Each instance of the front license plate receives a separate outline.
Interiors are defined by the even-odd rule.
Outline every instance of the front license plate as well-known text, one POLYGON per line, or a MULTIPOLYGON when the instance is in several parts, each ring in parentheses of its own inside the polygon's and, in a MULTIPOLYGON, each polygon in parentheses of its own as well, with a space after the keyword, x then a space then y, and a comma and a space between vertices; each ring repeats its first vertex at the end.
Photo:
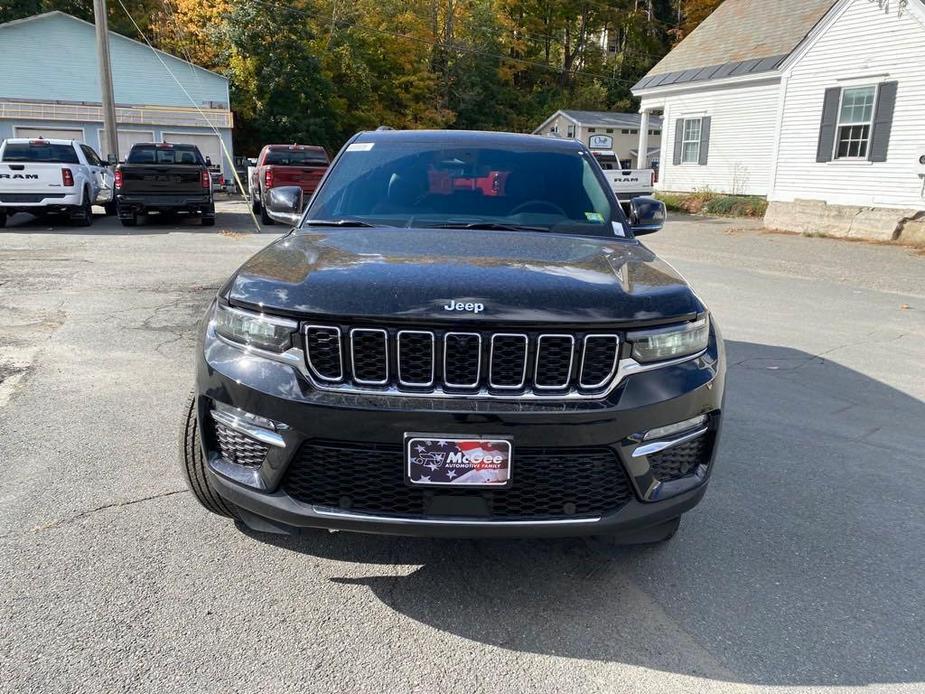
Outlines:
POLYGON ((504 487, 510 483, 512 467, 512 445, 510 440, 501 438, 463 437, 407 434, 405 438, 406 474, 408 481, 413 485, 456 487, 504 487))

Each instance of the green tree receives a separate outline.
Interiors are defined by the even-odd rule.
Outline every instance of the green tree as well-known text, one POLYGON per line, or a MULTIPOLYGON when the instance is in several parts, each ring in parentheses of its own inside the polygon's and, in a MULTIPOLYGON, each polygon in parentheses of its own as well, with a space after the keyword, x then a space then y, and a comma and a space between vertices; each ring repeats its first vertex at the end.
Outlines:
POLYGON ((342 137, 331 107, 333 88, 329 80, 322 74, 320 62, 311 49, 315 35, 308 23, 264 4, 244 1, 235 3, 216 35, 224 48, 222 58, 231 81, 232 99, 239 121, 238 139, 244 150, 254 151, 267 142, 309 142, 333 148, 339 146, 342 137))

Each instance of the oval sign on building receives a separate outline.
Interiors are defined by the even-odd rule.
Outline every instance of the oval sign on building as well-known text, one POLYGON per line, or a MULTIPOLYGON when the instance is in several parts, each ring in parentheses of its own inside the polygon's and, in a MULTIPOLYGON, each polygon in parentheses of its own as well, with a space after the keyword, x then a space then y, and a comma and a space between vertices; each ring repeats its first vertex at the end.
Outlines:
POLYGON ((609 135, 591 135, 589 138, 589 148, 594 149, 611 150, 613 147, 613 138, 609 135))

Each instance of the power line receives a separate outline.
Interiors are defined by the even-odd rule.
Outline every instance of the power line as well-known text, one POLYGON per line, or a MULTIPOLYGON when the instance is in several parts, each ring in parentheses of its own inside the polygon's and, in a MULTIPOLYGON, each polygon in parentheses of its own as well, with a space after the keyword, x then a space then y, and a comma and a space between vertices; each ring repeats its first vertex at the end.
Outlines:
MULTIPOLYGON (((139 26, 124 4, 123 0, 117 0, 119 4, 147 45, 166 71, 183 92, 187 98, 218 138, 220 145, 241 193, 242 199, 249 203, 243 192, 243 186, 235 166, 234 161, 225 144, 224 140, 216 127, 193 98, 185 87, 171 70, 159 52, 152 44, 145 33, 139 26)), ((262 231, 251 206, 248 204, 248 208, 258 233, 262 231)))

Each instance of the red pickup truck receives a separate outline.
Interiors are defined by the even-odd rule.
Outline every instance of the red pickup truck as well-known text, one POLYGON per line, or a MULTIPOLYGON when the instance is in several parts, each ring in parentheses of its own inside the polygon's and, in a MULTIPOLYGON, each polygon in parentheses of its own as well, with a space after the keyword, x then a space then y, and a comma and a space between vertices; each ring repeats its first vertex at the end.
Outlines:
POLYGON ((300 186, 307 197, 312 194, 326 171, 330 162, 327 152, 319 146, 293 144, 291 145, 266 145, 261 151, 249 182, 251 200, 254 213, 260 215, 262 224, 274 224, 273 220, 267 215, 265 206, 270 188, 286 186, 300 186))

